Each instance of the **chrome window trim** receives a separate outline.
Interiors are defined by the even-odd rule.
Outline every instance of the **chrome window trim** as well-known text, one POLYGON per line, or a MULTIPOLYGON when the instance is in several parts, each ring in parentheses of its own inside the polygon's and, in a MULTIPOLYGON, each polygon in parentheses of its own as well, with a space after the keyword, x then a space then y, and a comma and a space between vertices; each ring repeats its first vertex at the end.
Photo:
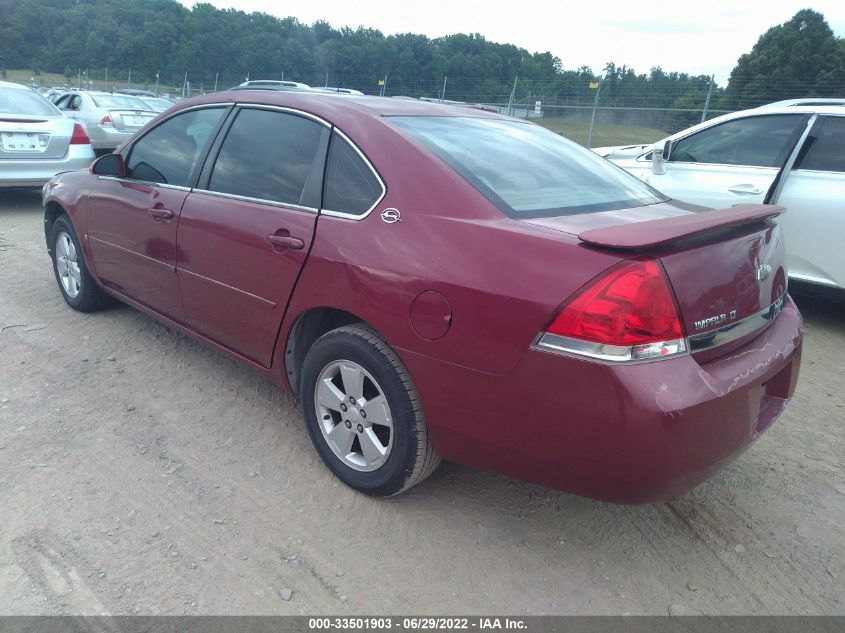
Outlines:
POLYGON ((196 188, 191 190, 194 193, 200 193, 217 197, 255 203, 303 211, 316 214, 320 211, 316 208, 272 200, 257 198, 235 194, 214 191, 210 190, 196 188))
POLYGON ((150 181, 146 181, 128 178, 123 178, 115 176, 98 175, 98 179, 118 182, 122 182, 146 185, 153 187, 188 192, 192 191, 192 188, 188 187, 163 183, 159 183, 150 181))
POLYGON ((355 151, 377 180, 382 189, 382 193, 366 212, 362 214, 355 214, 327 209, 322 209, 319 214, 334 217, 349 219, 357 221, 362 220, 369 216, 385 197, 387 192, 386 185, 378 172, 366 156, 350 138, 338 128, 334 126, 334 131, 342 137, 355 151))

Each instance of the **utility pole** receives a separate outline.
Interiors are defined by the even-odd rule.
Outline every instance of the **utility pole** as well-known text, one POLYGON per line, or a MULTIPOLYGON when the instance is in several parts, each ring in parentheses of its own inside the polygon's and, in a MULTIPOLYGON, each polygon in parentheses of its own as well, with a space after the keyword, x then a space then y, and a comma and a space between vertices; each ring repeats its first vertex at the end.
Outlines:
POLYGON ((327 87, 328 85, 328 77, 329 73, 327 71, 325 79, 324 87, 327 87))
POLYGON ((217 92, 219 71, 215 75, 214 92, 217 92))
POLYGON ((589 131, 588 133, 587 148, 591 148, 593 131, 596 114, 597 106, 599 101, 599 97, 603 81, 600 77, 598 84, 596 95, 593 106, 591 119, 589 131))
POLYGON ((704 107, 702 114, 701 122, 703 123, 706 119, 707 114, 711 97, 712 91, 714 84, 714 75, 711 75, 710 82, 706 99, 704 107))
POLYGON ((158 97, 159 87, 159 76, 160 72, 158 69, 156 73, 155 93, 156 97, 158 97))
POLYGON ((386 92, 386 88, 388 76, 388 74, 386 74, 382 82, 382 85, 379 96, 385 96, 386 92))
POLYGON ((185 93, 187 85, 187 70, 185 73, 182 90, 182 99, 186 98, 186 94, 185 93))
POLYGON ((445 91, 448 77, 444 75, 444 80, 442 90, 440 101, 442 103, 445 97, 445 91))
POLYGON ((508 116, 512 116, 513 110, 513 104, 515 96, 515 92, 518 80, 518 73, 515 78, 511 94, 510 95, 508 105, 508 116))
POLYGON ((131 86, 131 66, 128 71, 127 88, 130 88, 131 86))

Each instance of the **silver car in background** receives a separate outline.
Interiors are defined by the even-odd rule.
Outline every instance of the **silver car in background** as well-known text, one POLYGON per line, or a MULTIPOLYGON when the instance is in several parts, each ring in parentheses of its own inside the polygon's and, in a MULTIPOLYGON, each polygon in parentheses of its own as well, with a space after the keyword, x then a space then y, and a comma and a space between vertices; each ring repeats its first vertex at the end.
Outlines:
POLYGON ((137 96, 149 109, 158 113, 163 112, 173 106, 174 102, 168 99, 161 97, 155 97, 141 96, 137 96))
POLYGON ((17 187, 40 186, 60 172, 87 168, 95 157, 89 138, 80 124, 63 116, 55 106, 35 91, 16 83, 0 82, 0 187, 17 187))
POLYGON ((137 97, 128 95, 103 92, 71 91, 57 100, 56 105, 66 116, 82 124, 91 139, 91 143, 98 154, 111 152, 158 114, 137 97))

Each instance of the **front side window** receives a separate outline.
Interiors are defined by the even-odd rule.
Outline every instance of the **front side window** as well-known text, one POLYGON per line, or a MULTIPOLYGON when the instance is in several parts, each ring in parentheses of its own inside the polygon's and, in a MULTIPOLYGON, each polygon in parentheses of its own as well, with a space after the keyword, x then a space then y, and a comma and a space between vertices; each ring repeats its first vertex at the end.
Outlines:
POLYGON ((327 210, 335 211, 354 215, 361 215, 367 212, 381 197, 384 191, 381 183, 370 168, 351 145, 341 136, 335 133, 332 139, 327 165, 323 206, 327 210))
POLYGON ((144 135, 132 146, 127 163, 127 177, 147 182, 187 187, 190 186, 191 176, 203 151, 225 110, 222 106, 188 111, 169 118, 144 135))
POLYGON ((508 216, 519 218, 546 217, 621 209, 658 203, 667 199, 654 189, 592 152, 537 125, 512 120, 460 117, 397 116, 387 119, 422 144, 454 170, 508 216))
POLYGON ((669 159, 672 162, 684 162, 769 167, 780 168, 788 157, 804 128, 809 115, 797 114, 784 114, 748 117, 724 122, 691 135, 678 141, 672 149, 669 159))
POLYGON ((277 111, 247 108, 241 111, 229 129, 216 160, 208 186, 209 190, 257 199, 315 208, 319 207, 325 153, 329 132, 323 125, 304 117, 277 111))
POLYGON ((795 168, 797 169, 845 173, 845 117, 822 117, 821 122, 808 141, 811 145, 795 168))

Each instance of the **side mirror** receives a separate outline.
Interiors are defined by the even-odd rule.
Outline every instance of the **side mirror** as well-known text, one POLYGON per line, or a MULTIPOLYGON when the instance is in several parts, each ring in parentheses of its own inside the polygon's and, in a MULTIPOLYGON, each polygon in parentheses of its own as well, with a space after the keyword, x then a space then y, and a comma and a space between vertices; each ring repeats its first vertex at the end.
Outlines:
POLYGON ((126 167, 122 155, 118 153, 104 155, 94 161, 91 166, 91 172, 96 175, 106 176, 121 177, 126 177, 126 167))
POLYGON ((667 161, 671 151, 672 141, 667 140, 662 148, 654 148, 652 155, 652 173, 656 175, 664 175, 667 171, 667 161))

